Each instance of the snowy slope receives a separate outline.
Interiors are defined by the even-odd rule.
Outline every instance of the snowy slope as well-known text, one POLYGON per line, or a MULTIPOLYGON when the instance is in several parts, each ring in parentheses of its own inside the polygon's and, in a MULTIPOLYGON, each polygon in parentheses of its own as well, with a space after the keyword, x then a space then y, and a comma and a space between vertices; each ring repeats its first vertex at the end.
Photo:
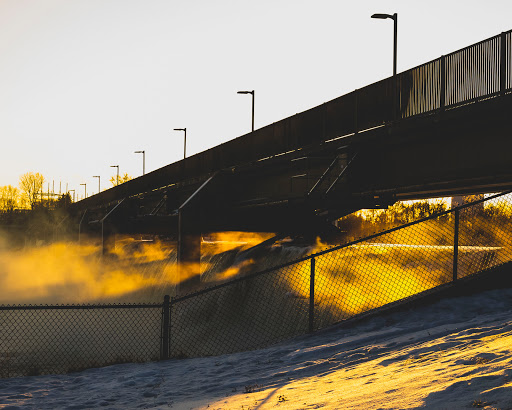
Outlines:
POLYGON ((26 408, 43 409, 71 408, 76 409, 100 408, 247 409, 263 409, 267 408, 298 409, 320 408, 331 409, 388 409, 423 408, 446 409, 471 408, 512 409, 512 290, 491 290, 478 295, 447 299, 409 311, 391 313, 363 321, 349 329, 337 328, 310 336, 305 336, 267 349, 217 357, 167 361, 156 363, 119 365, 66 375, 42 376, 0 380, 0 409, 26 408))

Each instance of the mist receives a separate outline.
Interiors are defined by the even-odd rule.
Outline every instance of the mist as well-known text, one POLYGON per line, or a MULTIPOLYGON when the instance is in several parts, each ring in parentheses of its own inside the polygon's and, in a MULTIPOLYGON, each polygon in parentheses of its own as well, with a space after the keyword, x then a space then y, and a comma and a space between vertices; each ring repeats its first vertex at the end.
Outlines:
POLYGON ((131 237, 117 237, 115 245, 104 256, 100 244, 94 240, 82 240, 80 244, 76 242, 66 241, 31 245, 16 249, 10 246, 8 236, 0 233, 0 304, 57 304, 107 302, 160 302, 164 294, 175 295, 177 285, 199 272, 207 275, 209 282, 223 281, 239 274, 241 269, 246 269, 255 263, 253 259, 232 260, 214 264, 212 260, 215 256, 231 251, 238 253, 267 239, 273 234, 246 234, 238 232, 225 232, 210 234, 202 245, 203 260, 198 268, 196 263, 183 263, 178 270, 176 244, 156 239, 138 239, 131 237))

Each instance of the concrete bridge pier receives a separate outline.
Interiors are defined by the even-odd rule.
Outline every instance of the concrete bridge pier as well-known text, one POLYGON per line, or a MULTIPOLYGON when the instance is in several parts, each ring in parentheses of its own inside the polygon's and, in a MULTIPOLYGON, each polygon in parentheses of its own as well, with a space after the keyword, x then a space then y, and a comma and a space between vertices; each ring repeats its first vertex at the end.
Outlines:
POLYGON ((201 219, 204 204, 208 197, 207 190, 212 187, 212 182, 219 173, 215 173, 204 181, 201 186, 196 189, 178 209, 178 252, 177 259, 178 265, 179 283, 177 286, 177 293, 193 291, 200 283, 201 233, 201 219))
POLYGON ((108 255, 109 251, 115 249, 116 238, 116 234, 114 228, 112 224, 104 221, 102 224, 101 234, 102 236, 102 255, 108 255))
POLYGON ((187 293, 197 287, 200 283, 201 233, 199 229, 199 213, 196 207, 190 207, 188 208, 180 208, 178 215, 178 247, 177 251, 178 275, 177 293, 187 293))
POLYGON ((115 231, 114 229, 115 223, 112 219, 112 214, 118 209, 125 199, 123 197, 100 221, 101 225, 102 245, 102 251, 103 255, 107 254, 109 249, 115 249, 115 231))

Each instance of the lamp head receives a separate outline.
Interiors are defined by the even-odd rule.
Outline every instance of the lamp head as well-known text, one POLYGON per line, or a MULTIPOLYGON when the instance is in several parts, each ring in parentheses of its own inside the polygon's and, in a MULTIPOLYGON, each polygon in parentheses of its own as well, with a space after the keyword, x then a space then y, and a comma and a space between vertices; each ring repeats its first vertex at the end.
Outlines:
POLYGON ((371 18, 378 19, 388 19, 386 18, 393 19, 393 21, 396 17, 396 13, 392 15, 388 14, 378 13, 376 13, 372 15, 371 18))

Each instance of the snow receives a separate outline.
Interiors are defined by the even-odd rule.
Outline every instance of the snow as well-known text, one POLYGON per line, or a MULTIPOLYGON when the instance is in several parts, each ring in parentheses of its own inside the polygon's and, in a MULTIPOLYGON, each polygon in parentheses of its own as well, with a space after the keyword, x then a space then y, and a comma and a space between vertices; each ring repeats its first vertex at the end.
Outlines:
POLYGON ((512 289, 488 291, 477 295, 442 300, 430 305, 370 318, 349 327, 336 327, 289 341, 266 349, 216 357, 176 360, 155 363, 118 365, 70 374, 0 379, 0 409, 32 408, 37 409, 141 408, 204 409, 264 409, 269 408, 292 409, 397 409, 420 408, 445 409, 472 408, 501 409, 512 408, 512 289))

